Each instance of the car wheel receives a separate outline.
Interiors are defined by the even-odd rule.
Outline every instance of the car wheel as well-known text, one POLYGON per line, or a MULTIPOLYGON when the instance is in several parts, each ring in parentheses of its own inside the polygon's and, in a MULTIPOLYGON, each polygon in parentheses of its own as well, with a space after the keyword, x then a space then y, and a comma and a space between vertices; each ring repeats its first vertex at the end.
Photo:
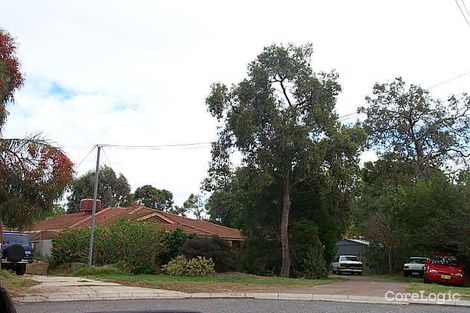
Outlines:
POLYGON ((404 273, 404 277, 408 277, 409 275, 409 273, 405 271, 404 273))
POLYGON ((362 274, 362 272, 358 272, 358 275, 361 276, 362 274))
POLYGON ((7 270, 11 269, 11 266, 10 265, 6 263, 2 263, 1 265, 1 269, 3 269, 7 270))
POLYGON ((11 262, 14 263, 21 261, 24 258, 25 254, 23 246, 18 244, 14 244, 7 248, 5 255, 6 253, 6 259, 11 262))
POLYGON ((428 284, 431 282, 425 277, 425 275, 423 279, 424 283, 428 284))
POLYGON ((26 264, 17 264, 15 270, 17 275, 24 275, 26 271, 26 264))

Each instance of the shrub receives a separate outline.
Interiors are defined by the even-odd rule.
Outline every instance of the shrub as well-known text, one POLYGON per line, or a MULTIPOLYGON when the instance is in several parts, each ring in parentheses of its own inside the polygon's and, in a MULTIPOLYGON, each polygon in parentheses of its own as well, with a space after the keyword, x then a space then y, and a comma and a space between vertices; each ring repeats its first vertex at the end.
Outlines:
POLYGON ((281 256, 279 245, 280 245, 278 241, 247 241, 244 245, 240 258, 240 262, 241 270, 250 274, 272 276, 280 274, 281 256))
MULTIPOLYGON (((106 227, 99 227, 95 228, 93 261, 95 265, 102 265, 120 263, 122 267, 133 273, 149 273, 155 271, 155 261, 157 254, 161 247, 164 236, 164 233, 153 225, 135 222, 129 222, 124 219, 110 226, 106 227)), ((80 230, 72 230, 64 232, 54 239, 51 254, 51 259, 54 265, 77 262, 87 263, 88 252, 89 232, 88 228, 80 230)))
POLYGON ((166 264, 180 254, 180 250, 187 240, 189 235, 182 231, 181 229, 177 228, 166 235, 162 244, 162 246, 157 256, 156 263, 160 265, 166 264))
POLYGON ((215 272, 214 268, 215 264, 211 259, 207 259, 203 257, 198 257, 188 260, 183 256, 178 256, 172 260, 162 267, 163 271, 167 274, 174 276, 204 276, 213 275, 215 272))
POLYGON ((86 263, 88 255, 88 247, 89 233, 88 229, 74 229, 63 232, 58 236, 52 240, 51 260, 54 266, 61 264, 77 262, 86 263))
POLYGON ((323 255, 324 247, 318 236, 318 229, 313 222, 306 220, 299 221, 291 222, 291 244, 292 274, 296 277, 301 277, 309 279, 322 278, 327 276, 327 263, 323 255))
POLYGON ((155 225, 136 222, 119 221, 108 228, 101 239, 102 247, 101 254, 103 259, 99 264, 114 264, 120 262, 130 271, 134 273, 151 273, 155 271, 155 261, 158 251, 160 251, 164 237, 164 233, 155 227, 155 225))
POLYGON ((237 254, 231 250, 227 243, 215 235, 214 237, 209 238, 199 237, 195 237, 186 241, 186 242, 181 249, 181 253, 188 258, 201 257, 212 259, 215 264, 215 270, 218 272, 224 272, 236 269, 237 254))

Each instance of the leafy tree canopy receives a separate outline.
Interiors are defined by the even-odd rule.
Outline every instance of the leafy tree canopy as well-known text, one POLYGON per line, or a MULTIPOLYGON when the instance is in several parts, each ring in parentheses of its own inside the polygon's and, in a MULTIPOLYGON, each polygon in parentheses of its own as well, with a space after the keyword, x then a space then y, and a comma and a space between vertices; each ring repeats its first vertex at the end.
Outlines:
POLYGON ((416 85, 407 85, 400 77, 389 84, 375 84, 372 95, 366 98, 368 106, 359 109, 368 115, 364 123, 364 128, 368 134, 368 145, 377 152, 379 159, 375 162, 366 163, 363 170, 361 194, 358 200, 353 220, 354 225, 362 231, 362 235, 375 242, 384 249, 388 271, 392 271, 399 266, 407 254, 428 254, 432 252, 451 249, 456 253, 463 253, 466 242, 461 235, 451 230, 459 224, 459 229, 465 229, 459 222, 470 223, 466 206, 461 200, 468 198, 462 181, 457 181, 457 175, 445 176, 455 171, 465 171, 470 153, 470 97, 466 95, 449 97, 446 101, 437 100, 431 97, 428 91, 416 85))
MULTIPOLYGON (((98 190, 98 197, 101 201, 102 207, 113 207, 126 206, 130 204, 130 187, 128 182, 124 175, 120 174, 117 176, 112 168, 107 166, 103 166, 100 168, 98 190)), ((95 180, 95 171, 91 171, 77 178, 72 181, 69 188, 70 194, 67 198, 68 202, 68 213, 75 213, 80 211, 79 203, 82 199, 91 198, 93 197, 93 191, 95 180)))
POLYGON ((173 206, 173 195, 170 191, 163 189, 158 189, 150 185, 145 185, 136 189, 134 193, 134 200, 143 205, 150 208, 158 209, 164 211, 170 211, 173 206))
POLYGON ((1 132, 7 116, 7 105, 14 101, 14 92, 23 84, 23 77, 19 68, 19 62, 16 56, 16 44, 8 33, 0 28, 0 237, 1 237, 3 221, 8 227, 25 228, 34 220, 53 210, 53 202, 61 197, 68 182, 72 179, 73 165, 63 151, 37 136, 24 139, 8 139, 3 137, 1 132))
POLYGON ((219 189, 230 181, 233 171, 230 164, 230 152, 236 150, 240 151, 244 166, 258 171, 258 186, 266 186, 278 180, 282 183, 281 245, 282 259, 281 275, 290 276, 290 261, 288 225, 292 194, 297 185, 320 172, 326 172, 330 167, 336 167, 335 163, 354 163, 363 138, 360 129, 342 127, 338 121, 335 111, 336 97, 340 91, 337 73, 313 73, 310 63, 312 45, 294 46, 273 45, 268 47, 252 62, 248 66, 247 78, 231 87, 218 83, 212 85, 210 94, 206 100, 209 112, 221 122, 218 142, 213 145, 212 160, 206 187, 214 189, 219 189), (324 159, 329 159, 331 163, 326 164, 324 159))
POLYGON ((192 212, 196 218, 196 219, 201 220, 203 216, 202 216, 205 210, 202 200, 200 195, 198 195, 190 194, 190 195, 187 200, 183 203, 183 208, 184 208, 188 211, 192 212))
POLYGON ((364 128, 368 134, 368 143, 380 156, 397 161, 411 168, 415 177, 423 177, 429 174, 429 170, 467 162, 470 155, 470 96, 464 94, 460 97, 452 96, 445 102, 432 98, 428 91, 416 85, 407 85, 402 78, 396 78, 393 82, 386 84, 376 84, 373 89, 373 94, 365 99, 369 105, 358 110, 367 114, 367 118, 364 122, 364 128))

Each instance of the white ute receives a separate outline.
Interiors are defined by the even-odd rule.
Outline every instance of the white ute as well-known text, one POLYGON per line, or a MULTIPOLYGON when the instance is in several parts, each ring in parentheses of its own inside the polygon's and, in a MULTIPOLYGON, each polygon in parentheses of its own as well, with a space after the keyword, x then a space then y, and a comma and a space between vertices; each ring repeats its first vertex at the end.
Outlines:
POLYGON ((429 258, 423 257, 410 257, 407 261, 403 266, 403 272, 405 277, 412 276, 423 276, 425 263, 428 259, 429 258))
POLYGON ((359 260, 357 256, 351 255, 340 255, 335 258, 334 262, 332 262, 332 270, 333 274, 337 274, 346 273, 362 275, 363 269, 363 263, 359 260))

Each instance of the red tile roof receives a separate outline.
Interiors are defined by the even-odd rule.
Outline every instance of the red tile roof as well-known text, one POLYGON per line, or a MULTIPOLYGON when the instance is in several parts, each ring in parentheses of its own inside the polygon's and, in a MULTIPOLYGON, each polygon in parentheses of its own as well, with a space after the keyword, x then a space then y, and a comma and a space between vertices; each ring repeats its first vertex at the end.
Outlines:
MULTIPOLYGON (((104 209, 96 213, 96 225, 109 225, 115 222, 121 218, 125 218, 135 221, 139 221, 152 222, 167 230, 171 230, 179 228, 186 232, 204 236, 212 236, 216 235, 227 240, 236 240, 241 241, 243 238, 239 230, 215 224, 207 221, 197 220, 164 212, 141 206, 136 206, 128 208, 112 207, 104 209)), ((56 234, 61 231, 67 229, 90 227, 91 214, 77 213, 74 214, 67 214, 46 220, 40 221, 33 225, 30 233, 42 233, 56 234)), ((44 234, 40 236, 35 237, 44 237, 44 234)))

